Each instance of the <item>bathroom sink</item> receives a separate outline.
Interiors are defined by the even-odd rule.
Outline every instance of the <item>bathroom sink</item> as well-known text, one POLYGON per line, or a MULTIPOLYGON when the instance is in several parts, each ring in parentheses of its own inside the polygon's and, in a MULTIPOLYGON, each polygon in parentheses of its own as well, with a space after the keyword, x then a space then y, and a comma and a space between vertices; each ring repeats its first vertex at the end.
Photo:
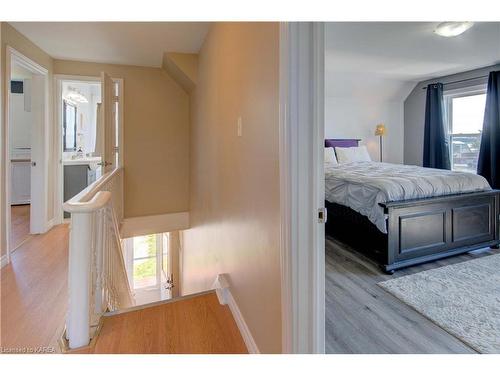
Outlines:
POLYGON ((101 162, 101 157, 88 157, 84 156, 84 157, 72 159, 63 159, 63 165, 76 165, 95 164, 101 162))

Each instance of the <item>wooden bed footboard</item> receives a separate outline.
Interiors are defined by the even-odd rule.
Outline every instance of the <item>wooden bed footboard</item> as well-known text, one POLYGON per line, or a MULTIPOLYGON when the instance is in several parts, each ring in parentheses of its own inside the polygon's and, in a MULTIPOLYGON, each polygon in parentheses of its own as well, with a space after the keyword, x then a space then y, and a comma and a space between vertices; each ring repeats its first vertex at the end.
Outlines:
POLYGON ((388 216, 388 229, 387 256, 384 266, 385 271, 389 272, 396 269, 490 246, 497 246, 500 242, 499 228, 500 198, 500 190, 453 195, 422 199, 386 203, 381 205, 388 216))
POLYGON ((328 212, 327 233, 377 261, 386 272, 391 273, 398 269, 486 247, 497 247, 500 243, 499 227, 500 223, 500 190, 489 191, 393 202, 381 204, 388 217, 388 234, 383 234, 365 217, 347 207, 332 203, 326 202, 328 212))

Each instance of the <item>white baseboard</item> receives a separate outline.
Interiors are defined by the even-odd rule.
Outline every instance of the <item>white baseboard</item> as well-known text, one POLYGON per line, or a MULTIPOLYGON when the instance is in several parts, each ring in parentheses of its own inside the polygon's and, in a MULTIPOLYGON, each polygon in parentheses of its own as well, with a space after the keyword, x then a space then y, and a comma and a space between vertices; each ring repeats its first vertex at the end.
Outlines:
POLYGON ((213 289, 216 291, 219 302, 223 305, 228 305, 229 308, 238 327, 246 346, 249 353, 252 354, 261 354, 258 348, 239 308, 236 302, 231 293, 230 289, 229 284, 224 274, 219 274, 216 279, 213 285, 213 289))
POLYGON ((7 254, 5 254, 1 256, 0 264, 0 268, 2 268, 8 264, 7 259, 7 254))
POLYGON ((179 212, 181 213, 176 213, 157 215, 146 216, 129 218, 125 218, 121 226, 121 234, 122 238, 126 238, 156 233, 162 233, 185 229, 189 229, 189 212, 179 212))
POLYGON ((53 218, 47 222, 46 227, 47 227, 46 231, 48 231, 54 227, 55 223, 55 218, 53 218))

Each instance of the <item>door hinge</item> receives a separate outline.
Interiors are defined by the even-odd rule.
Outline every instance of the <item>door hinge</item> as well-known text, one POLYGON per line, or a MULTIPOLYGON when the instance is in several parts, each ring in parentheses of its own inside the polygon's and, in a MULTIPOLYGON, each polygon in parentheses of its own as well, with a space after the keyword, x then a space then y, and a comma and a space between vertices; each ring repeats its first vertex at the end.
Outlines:
POLYGON ((327 221, 327 209, 324 207, 318 209, 318 223, 326 223, 327 221))
POLYGON ((165 289, 170 290, 171 290, 175 287, 174 282, 173 274, 171 274, 169 278, 167 278, 166 282, 165 289))

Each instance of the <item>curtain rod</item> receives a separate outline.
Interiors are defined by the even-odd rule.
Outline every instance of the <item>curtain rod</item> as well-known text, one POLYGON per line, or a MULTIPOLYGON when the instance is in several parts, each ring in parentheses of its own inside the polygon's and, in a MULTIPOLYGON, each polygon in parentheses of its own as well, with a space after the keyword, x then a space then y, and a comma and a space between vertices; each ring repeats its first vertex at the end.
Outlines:
MULTIPOLYGON (((443 85, 447 85, 459 83, 465 82, 473 80, 476 80, 484 78, 488 78, 489 75, 486 75, 482 76, 471 78, 454 81, 448 82, 447 83, 443 83, 443 85)), ((426 87, 422 87, 422 89, 427 89, 427 85, 426 87)))

